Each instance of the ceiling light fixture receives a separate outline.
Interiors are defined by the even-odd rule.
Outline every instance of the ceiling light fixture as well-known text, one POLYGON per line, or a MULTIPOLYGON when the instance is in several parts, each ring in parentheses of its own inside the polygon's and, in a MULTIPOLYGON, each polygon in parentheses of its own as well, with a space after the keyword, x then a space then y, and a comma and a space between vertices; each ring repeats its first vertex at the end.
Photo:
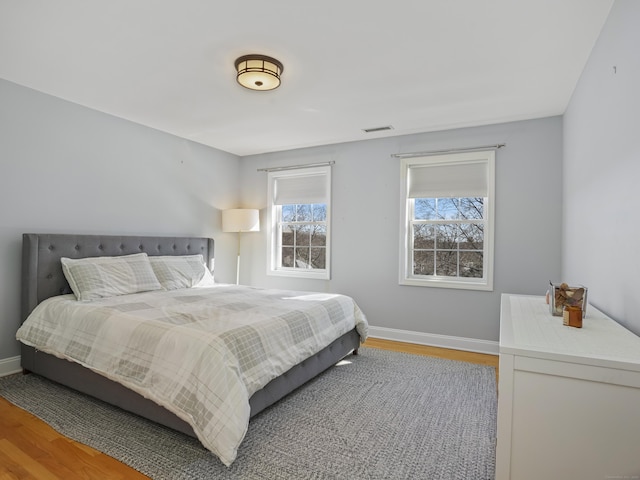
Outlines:
POLYGON ((240 57, 235 61, 235 65, 237 72, 237 80, 239 84, 248 89, 263 91, 272 90, 278 87, 281 84, 280 77, 283 71, 283 66, 281 62, 271 57, 257 54, 251 54, 240 57))

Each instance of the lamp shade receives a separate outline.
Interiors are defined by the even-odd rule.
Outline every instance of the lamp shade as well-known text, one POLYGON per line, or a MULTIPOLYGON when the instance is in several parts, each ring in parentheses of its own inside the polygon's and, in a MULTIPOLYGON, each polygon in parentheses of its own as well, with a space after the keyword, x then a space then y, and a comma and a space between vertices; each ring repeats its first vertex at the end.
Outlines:
POLYGON ((259 231, 259 210, 255 209, 229 209, 222 212, 222 228, 223 232, 254 232, 259 231))

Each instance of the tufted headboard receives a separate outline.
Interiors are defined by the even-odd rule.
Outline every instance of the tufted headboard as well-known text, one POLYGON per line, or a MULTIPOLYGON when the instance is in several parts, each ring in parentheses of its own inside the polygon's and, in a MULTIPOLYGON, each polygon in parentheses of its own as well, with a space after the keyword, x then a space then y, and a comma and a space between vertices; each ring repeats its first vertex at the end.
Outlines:
POLYGON ((194 237, 111 236, 107 235, 36 234, 23 234, 22 261, 22 297, 21 312, 23 321, 40 302, 50 297, 63 294, 72 293, 68 283, 62 271, 60 257, 77 258, 105 256, 117 256, 145 252, 150 256, 157 255, 179 255, 202 254, 209 268, 213 267, 214 243, 212 238, 194 237))

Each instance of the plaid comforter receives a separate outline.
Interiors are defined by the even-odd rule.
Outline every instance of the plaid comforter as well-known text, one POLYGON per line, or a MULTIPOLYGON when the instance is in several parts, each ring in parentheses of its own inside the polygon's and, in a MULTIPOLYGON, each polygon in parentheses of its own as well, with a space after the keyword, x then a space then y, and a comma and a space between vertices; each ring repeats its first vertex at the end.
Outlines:
POLYGON ((137 392, 163 406, 190 424, 204 446, 217 455, 225 465, 230 465, 236 457, 238 448, 247 431, 250 416, 249 397, 273 379, 355 327, 364 341, 367 334, 367 321, 353 299, 342 295, 269 290, 227 285, 212 287, 149 292, 113 297, 90 302, 78 302, 72 294, 46 299, 37 307, 17 332, 17 339, 49 354, 79 363, 137 392))

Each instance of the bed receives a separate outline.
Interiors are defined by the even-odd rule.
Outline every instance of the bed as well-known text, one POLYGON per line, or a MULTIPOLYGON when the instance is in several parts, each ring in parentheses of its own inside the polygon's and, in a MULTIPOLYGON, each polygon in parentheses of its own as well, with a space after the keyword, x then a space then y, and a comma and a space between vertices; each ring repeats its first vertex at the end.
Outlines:
MULTIPOLYGON (((180 257, 200 255, 210 269, 213 265, 214 243, 212 239, 196 237, 152 237, 54 234, 24 234, 22 258, 22 316, 23 322, 34 312, 53 304, 63 305, 78 303, 63 271, 61 259, 85 259, 91 257, 112 257, 125 258, 142 256, 157 260, 167 257, 180 257)), ((32 372, 184 433, 198 438, 228 466, 233 462, 238 445, 223 452, 207 443, 199 426, 172 405, 160 405, 158 398, 146 391, 138 391, 130 385, 124 386, 115 376, 102 372, 97 374, 93 367, 83 362, 72 361, 57 352, 53 352, 21 338, 21 362, 24 372, 32 372)), ((329 338, 323 334, 323 345, 316 347, 313 353, 297 362, 255 390, 249 389, 247 420, 256 415, 304 383, 333 365, 352 352, 356 354, 359 346, 366 336, 366 319, 359 312, 353 326, 335 338, 329 338)), ((282 297, 281 293, 248 287, 228 286, 221 287, 208 285, 194 293, 195 289, 167 291, 182 302, 194 303, 198 301, 211 302, 199 293, 212 291, 216 296, 226 288, 246 305, 253 289, 264 297, 282 297)), ((123 309, 121 298, 147 295, 135 302, 152 302, 162 292, 144 292, 118 297, 116 308, 123 309)), ((264 312, 276 307, 265 307, 264 312)))

